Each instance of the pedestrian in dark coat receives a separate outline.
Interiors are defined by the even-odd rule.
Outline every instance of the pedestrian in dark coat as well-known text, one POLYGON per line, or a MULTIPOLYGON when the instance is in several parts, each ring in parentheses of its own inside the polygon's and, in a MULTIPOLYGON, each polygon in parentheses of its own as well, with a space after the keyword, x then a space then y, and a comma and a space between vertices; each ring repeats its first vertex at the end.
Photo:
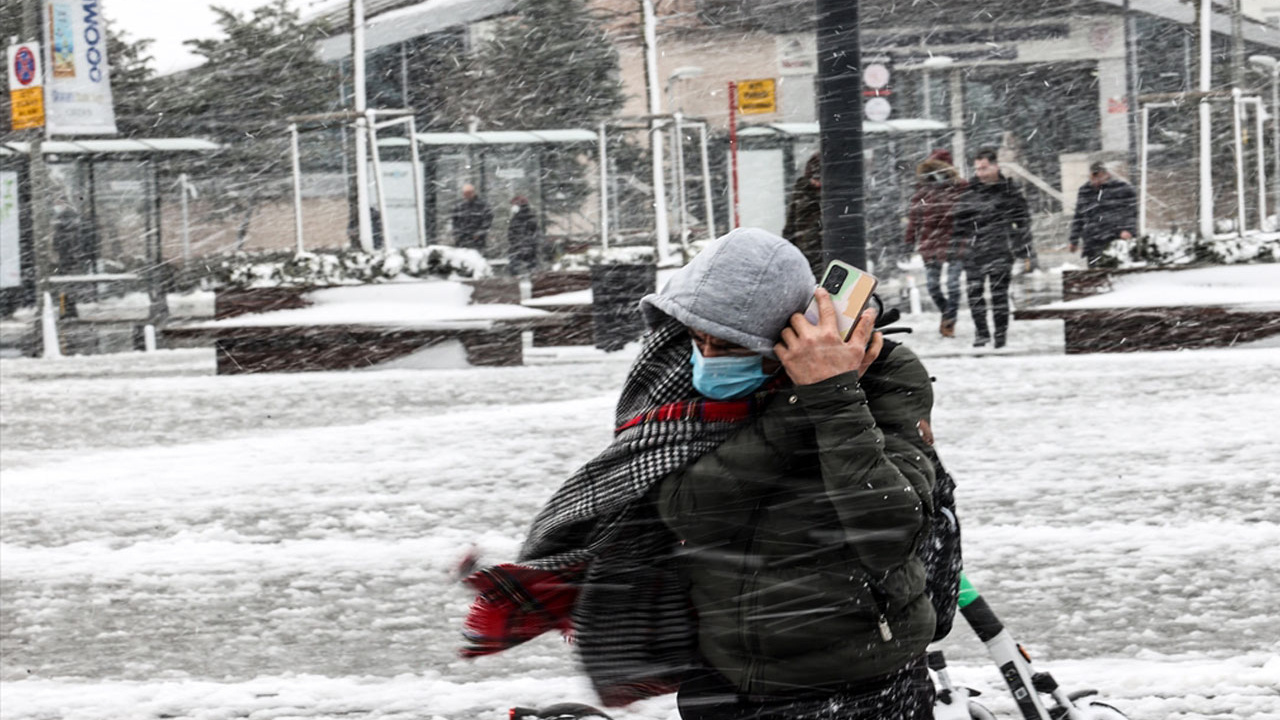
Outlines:
POLYGON ((967 294, 975 327, 975 347, 985 346, 991 339, 987 318, 984 283, 990 283, 995 348, 1003 347, 1006 343, 1009 320, 1009 289, 1015 257, 1025 259, 1029 267, 1034 256, 1030 227, 1030 215, 1026 200, 1016 184, 1000 172, 996 149, 984 148, 976 153, 975 172, 960 198, 954 216, 953 234, 964 254, 967 294))
POLYGON ((918 188, 910 201, 905 241, 920 253, 925 264, 927 288, 931 298, 942 314, 940 333, 945 337, 953 337, 959 305, 962 301, 961 286, 962 263, 958 253, 953 258, 952 251, 954 240, 954 212, 956 204, 967 184, 952 164, 952 154, 944 149, 935 149, 928 159, 917 167, 918 188), (946 288, 944 292, 942 280, 944 265, 946 272, 946 288))
POLYGON ((466 580, 479 591, 464 626, 468 657, 500 652, 553 629, 572 633, 586 673, 607 706, 677 690, 680 716, 688 720, 921 720, 932 717, 934 694, 923 655, 937 627, 918 552, 927 531, 935 475, 923 434, 933 402, 928 372, 914 355, 873 332, 874 313, 864 314, 850 339, 840 336, 829 295, 818 291, 821 320, 817 326, 796 312, 815 296, 815 280, 802 253, 779 236, 743 227, 711 243, 641 305, 649 332, 618 401, 613 444, 562 485, 535 520, 517 561, 480 570, 466 580))
POLYGON ((1096 266, 1107 247, 1117 238, 1130 239, 1137 234, 1137 196, 1131 185, 1111 175, 1103 162, 1094 162, 1090 168, 1090 180, 1080 187, 1070 233, 1070 249, 1073 253, 1083 244, 1083 255, 1089 267, 1096 266))
POLYGON ((509 263, 508 268, 512 275, 521 275, 529 273, 537 269, 540 246, 540 234, 537 217, 531 208, 528 199, 523 196, 517 196, 512 199, 512 212, 508 226, 508 242, 507 251, 509 263))
POLYGON ((782 236, 797 246, 808 260, 815 277, 820 279, 825 268, 823 261, 821 201, 821 161, 819 153, 814 153, 806 163, 803 174, 795 182, 787 207, 786 219, 782 236))
POLYGON ((483 253, 486 247, 487 233, 493 221, 493 214, 483 199, 479 198, 473 185, 465 184, 462 188, 463 199, 455 205, 452 214, 453 235, 456 247, 476 250, 483 253))

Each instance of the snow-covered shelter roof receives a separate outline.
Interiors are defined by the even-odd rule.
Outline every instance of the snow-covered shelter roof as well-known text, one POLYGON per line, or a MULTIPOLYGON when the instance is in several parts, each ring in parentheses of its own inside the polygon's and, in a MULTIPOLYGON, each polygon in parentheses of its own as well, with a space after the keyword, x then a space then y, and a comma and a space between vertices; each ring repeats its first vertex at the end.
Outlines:
MULTIPOLYGON (((448 146, 453 145, 543 144, 595 142, 600 138, 594 131, 579 129, 552 129, 531 131, 483 131, 471 133, 460 132, 452 133, 419 133, 417 137, 420 145, 448 146)), ((384 147, 402 147, 408 145, 408 140, 403 137, 379 138, 378 145, 384 147)))
MULTIPOLYGON (((452 27, 462 26, 509 12, 514 0, 427 0, 399 8, 397 0, 374 0, 366 5, 365 41, 368 51, 395 44, 452 27)), ((343 7, 321 15, 323 19, 329 20, 331 25, 347 31, 332 36, 319 43, 319 54, 322 60, 331 62, 351 56, 351 39, 344 2, 343 7)))
MULTIPOLYGON (((949 129, 949 125, 940 121, 915 118, 906 118, 880 122, 863 120, 863 133, 868 134, 895 134, 915 132, 943 132, 949 129)), ((817 135, 819 131, 819 124, 815 122, 775 123, 747 126, 738 131, 739 137, 764 137, 780 135, 792 136, 807 135, 817 135)))
MULTIPOLYGON (((89 154, 156 153, 192 151, 208 151, 220 149, 220 145, 206 140, 195 138, 154 138, 150 139, 124 139, 64 140, 44 141, 41 146, 43 153, 48 154, 80 155, 89 154)), ((0 145, 0 155, 29 154, 31 144, 25 142, 7 142, 0 145)))

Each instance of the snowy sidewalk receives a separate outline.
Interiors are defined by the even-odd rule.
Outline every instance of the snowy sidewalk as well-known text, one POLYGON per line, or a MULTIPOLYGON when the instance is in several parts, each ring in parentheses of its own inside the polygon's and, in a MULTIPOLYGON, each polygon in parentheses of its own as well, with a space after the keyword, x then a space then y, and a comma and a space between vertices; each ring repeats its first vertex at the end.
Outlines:
MULTIPOLYGON (((214 377, 211 356, 189 351, 61 361, 0 360, 0 626, 3 718, 377 718, 502 719, 510 705, 593 700, 563 641, 550 635, 498 656, 467 663, 456 658, 459 624, 470 597, 453 579, 454 564, 473 543, 489 562, 511 558, 536 510, 561 480, 609 442, 612 407, 630 357, 579 350, 541 353, 537 364, 512 368, 214 377)), ((1280 609, 1280 443, 1275 443, 1280 348, 1062 357, 1059 323, 1014 323, 1009 351, 974 354, 966 340, 936 338, 936 315, 915 318, 921 329, 901 339, 920 349, 936 381, 935 425, 940 453, 958 481, 968 572, 1017 637, 1067 689, 1096 688, 1135 720, 1280 717, 1280 609)), ((945 648, 956 680, 979 688, 997 716, 1012 717, 1013 703, 977 640, 960 620, 945 648)), ((620 720, 675 718, 673 698, 664 696, 615 713, 620 720)))

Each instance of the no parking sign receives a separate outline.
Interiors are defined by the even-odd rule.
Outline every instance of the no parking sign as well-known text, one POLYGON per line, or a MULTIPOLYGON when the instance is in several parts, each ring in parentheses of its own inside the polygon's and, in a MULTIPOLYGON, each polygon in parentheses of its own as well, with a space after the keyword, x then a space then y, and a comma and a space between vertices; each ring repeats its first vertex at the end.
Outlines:
POLYGON ((43 127, 44 123, 43 82, 40 47, 37 43, 23 43, 8 47, 8 81, 11 99, 11 126, 13 130, 43 127))

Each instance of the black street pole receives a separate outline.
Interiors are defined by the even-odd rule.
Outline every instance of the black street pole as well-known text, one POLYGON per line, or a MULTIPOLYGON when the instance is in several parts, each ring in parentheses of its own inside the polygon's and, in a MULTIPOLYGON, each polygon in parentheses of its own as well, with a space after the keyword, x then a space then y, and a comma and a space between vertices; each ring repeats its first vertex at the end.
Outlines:
POLYGON ((864 207, 862 116, 863 112, 858 2, 854 0, 816 0, 819 110, 821 154, 821 205, 824 265, 834 259, 839 259, 867 270, 864 207))

